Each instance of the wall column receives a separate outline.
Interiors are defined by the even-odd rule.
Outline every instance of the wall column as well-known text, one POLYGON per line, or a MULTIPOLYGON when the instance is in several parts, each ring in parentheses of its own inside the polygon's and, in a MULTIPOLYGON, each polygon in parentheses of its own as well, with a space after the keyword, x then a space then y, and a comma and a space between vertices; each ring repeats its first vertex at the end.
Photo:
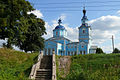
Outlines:
POLYGON ((48 49, 46 49, 46 55, 48 55, 48 49))

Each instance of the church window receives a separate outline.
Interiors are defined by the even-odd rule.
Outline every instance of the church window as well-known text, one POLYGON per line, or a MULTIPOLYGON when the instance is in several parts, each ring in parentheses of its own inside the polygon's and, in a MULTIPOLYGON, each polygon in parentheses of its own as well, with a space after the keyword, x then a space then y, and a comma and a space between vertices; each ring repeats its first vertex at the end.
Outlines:
POLYGON ((85 55, 85 50, 84 53, 85 55))
POLYGON ((73 55, 73 52, 71 52, 71 55, 73 55))
POLYGON ((80 51, 80 54, 82 54, 82 51, 80 51))
POLYGON ((71 45, 71 48, 73 48, 73 45, 71 45))
POLYGON ((83 33, 85 33, 85 30, 83 30, 83 33))
POLYGON ((75 47, 76 48, 77 48, 76 44, 75 47))
POLYGON ((56 32, 56 35, 58 35, 58 32, 56 32))
POLYGON ((82 32, 85 33, 85 28, 84 29, 83 27, 82 32))
POLYGON ((70 55, 70 52, 68 50, 68 55, 70 55))
POLYGON ((77 52, 75 50, 75 55, 77 55, 77 52))
POLYGON ((83 44, 82 47, 83 48, 84 48, 83 44))

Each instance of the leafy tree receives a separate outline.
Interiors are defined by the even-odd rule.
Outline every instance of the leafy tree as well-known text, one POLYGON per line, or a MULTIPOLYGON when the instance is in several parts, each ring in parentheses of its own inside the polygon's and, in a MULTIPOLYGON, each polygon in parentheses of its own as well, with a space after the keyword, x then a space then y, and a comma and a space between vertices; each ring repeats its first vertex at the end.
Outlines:
POLYGON ((112 53, 120 53, 120 50, 117 48, 116 47, 112 53))
POLYGON ((17 40, 17 44, 15 45, 20 46, 18 47, 26 52, 29 51, 33 52, 31 51, 40 51, 38 50, 43 49, 44 45, 44 38, 41 36, 46 33, 45 30, 46 30, 44 26, 45 24, 43 20, 39 18, 37 18, 34 14, 30 14, 29 17, 28 21, 29 25, 27 33, 24 34, 26 38, 25 39, 23 42, 20 37, 20 39, 18 38, 17 40))
POLYGON ((96 54, 99 54, 104 53, 102 49, 101 48, 97 48, 96 50, 96 54))
POLYGON ((14 44, 16 41, 17 36, 20 36, 21 40, 25 41, 24 40, 25 36, 23 34, 27 32, 28 26, 28 18, 27 20, 28 14, 26 13, 32 10, 34 10, 30 3, 28 1, 24 0, 0 0, 0 39, 4 39, 6 38, 8 39, 7 43, 7 47, 10 48, 11 48, 11 44, 14 44))

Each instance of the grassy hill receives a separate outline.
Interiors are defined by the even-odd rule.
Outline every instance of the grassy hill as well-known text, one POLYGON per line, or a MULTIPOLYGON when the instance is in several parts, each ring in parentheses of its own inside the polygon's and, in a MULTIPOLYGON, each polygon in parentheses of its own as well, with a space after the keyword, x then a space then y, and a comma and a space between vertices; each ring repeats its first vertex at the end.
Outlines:
POLYGON ((0 80, 28 80, 28 77, 31 70, 32 65, 37 61, 37 57, 38 53, 31 54, 17 51, 9 49, 0 48, 0 80))
MULTIPOLYGON (((71 62, 70 71, 68 75, 64 78, 61 77, 61 75, 56 76, 58 77, 58 80, 119 80, 120 78, 120 54, 89 54, 87 55, 81 55, 71 56, 71 62)), ((56 71, 59 72, 61 71, 56 71)), ((57 74, 59 74, 58 72, 57 74)))

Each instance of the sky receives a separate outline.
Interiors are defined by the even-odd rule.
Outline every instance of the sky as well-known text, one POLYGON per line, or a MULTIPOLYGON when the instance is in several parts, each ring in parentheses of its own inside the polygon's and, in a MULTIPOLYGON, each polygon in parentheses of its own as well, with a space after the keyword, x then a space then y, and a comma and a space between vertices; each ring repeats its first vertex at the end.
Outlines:
MULTIPOLYGON (((42 18, 45 22, 45 24, 47 35, 42 36, 46 39, 47 39, 53 36, 52 30, 58 25, 57 23, 59 18, 63 19, 62 20, 62 24, 67 30, 67 34, 68 34, 67 38, 73 41, 73 42, 78 41, 78 28, 81 24, 81 19, 83 15, 82 10, 83 10, 83 6, 85 6, 87 12, 87 16, 89 21, 88 22, 92 29, 92 39, 93 45, 97 45, 98 47, 102 48, 104 52, 109 53, 113 52, 112 51, 112 35, 114 36, 115 46, 116 48, 120 49, 120 1, 118 0, 101 0, 103 1, 95 0, 58 0, 28 0, 33 6, 36 10, 28 13, 34 13, 38 18, 42 18)), ((4 42, 3 39, 0 43, 4 42)))

